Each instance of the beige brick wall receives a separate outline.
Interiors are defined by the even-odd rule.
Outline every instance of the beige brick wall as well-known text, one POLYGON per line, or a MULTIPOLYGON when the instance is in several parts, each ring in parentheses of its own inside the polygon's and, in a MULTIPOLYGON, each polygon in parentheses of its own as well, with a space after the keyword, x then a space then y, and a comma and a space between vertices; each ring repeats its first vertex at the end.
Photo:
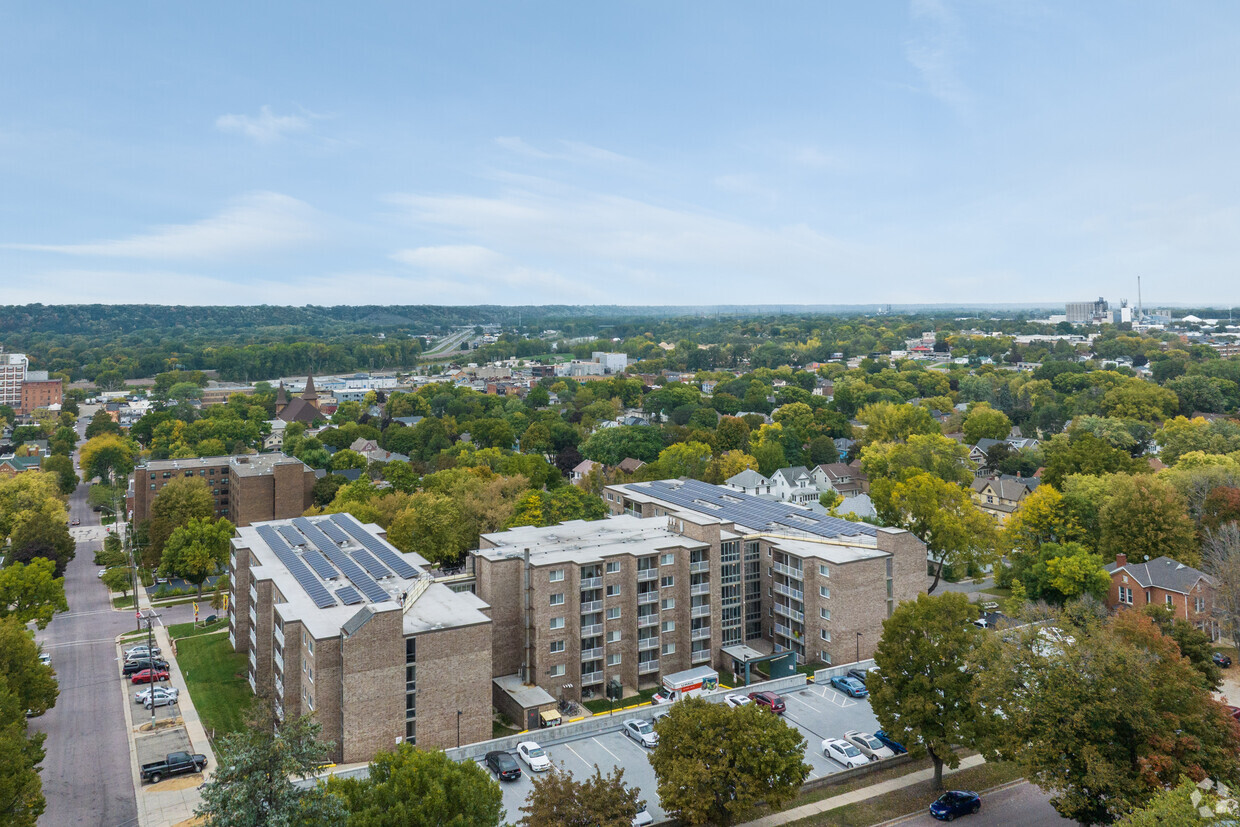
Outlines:
POLYGON ((342 637, 340 647, 340 681, 342 697, 339 702, 343 734, 342 753, 344 763, 368 761, 380 750, 392 749, 404 735, 405 709, 405 646, 402 628, 403 614, 398 608, 375 613, 353 636, 342 637))
MULTIPOLYGON (((417 635, 417 747, 447 749, 456 746, 457 709, 463 713, 460 717, 460 744, 473 743, 491 738, 491 687, 492 667, 489 643, 493 624, 477 625, 424 633, 417 635)), ((400 725, 402 734, 404 725, 403 685, 403 650, 402 661, 400 725)))
POLYGON ((491 644, 493 676, 497 677, 516 673, 521 665, 524 646, 522 561, 518 559, 494 561, 481 557, 475 557, 476 588, 478 596, 489 605, 493 631, 491 644))

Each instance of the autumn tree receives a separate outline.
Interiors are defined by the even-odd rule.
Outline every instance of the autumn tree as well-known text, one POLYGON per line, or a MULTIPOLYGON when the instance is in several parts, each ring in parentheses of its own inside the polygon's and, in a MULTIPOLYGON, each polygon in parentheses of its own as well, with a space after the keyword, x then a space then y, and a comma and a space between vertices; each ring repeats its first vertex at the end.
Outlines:
POLYGON ((954 747, 976 743, 983 723, 973 697, 975 653, 982 631, 972 624, 978 613, 965 594, 950 592, 935 596, 920 594, 916 600, 899 604, 891 616, 883 622, 883 630, 874 658, 879 671, 867 680, 871 707, 887 734, 914 753, 926 753, 935 767, 934 788, 942 789, 942 767, 946 764, 954 769, 960 763, 954 747))
POLYGON ((717 455, 708 463, 705 474, 705 481, 715 484, 722 484, 728 479, 746 470, 757 470, 758 464, 756 459, 740 450, 728 450, 717 455))
POLYGON ((1175 641, 1181 653, 1201 675, 1207 688, 1216 692, 1221 685, 1223 674, 1221 668, 1213 662, 1214 647, 1210 635, 1183 618, 1176 617, 1171 608, 1164 605, 1148 604, 1140 610, 1151 619, 1163 634, 1175 641))
POLYGON ((631 827, 634 816, 642 802, 639 797, 639 790, 623 782, 624 768, 620 766, 604 777, 596 764, 593 775, 579 782, 568 772, 552 772, 531 790, 521 811, 526 814, 519 824, 523 827, 541 827, 546 824, 561 827, 631 827))
POLYGON ((975 444, 981 439, 986 438, 1000 440, 1006 439, 1011 431, 1012 424, 1009 418, 1001 411, 996 410, 986 403, 978 403, 970 408, 963 422, 963 431, 966 441, 970 444, 975 444))
POLYGON ((909 531, 924 542, 934 565, 934 578, 927 591, 932 592, 937 587, 945 565, 961 571, 990 562, 995 550, 996 533, 994 523, 976 507, 969 496, 959 487, 930 474, 920 473, 893 485, 890 497, 890 523, 909 531))
POLYGON ((697 697, 679 701, 656 726, 660 741, 648 757, 657 778, 657 792, 664 810, 687 825, 709 824, 730 827, 760 802, 777 811, 794 798, 807 777, 810 768, 803 760, 806 741, 797 730, 787 725, 779 716, 771 715, 752 704, 733 709, 727 705, 710 703, 697 697))
POLYGON ((55 576, 55 565, 51 560, 44 558, 34 558, 27 564, 17 562, 0 569, 0 619, 14 617, 23 625, 33 620, 40 629, 45 628, 56 612, 69 610, 64 589, 64 578, 55 576))
POLYGON ((1240 650, 1240 524, 1232 522, 1205 531, 1202 549, 1204 571, 1215 578, 1214 608, 1222 615, 1223 632, 1229 636, 1234 646, 1240 650))
POLYGON ((865 427, 861 432, 860 442, 867 445, 879 442, 897 442, 904 441, 914 434, 942 434, 941 428, 927 409, 918 406, 881 401, 861 409, 857 415, 857 420, 865 427))
POLYGON ((1126 553, 1131 560, 1154 559, 1164 555, 1190 566, 1200 566, 1200 554, 1194 526, 1188 515, 1186 501, 1172 486, 1157 477, 1117 475, 1112 479, 1108 497, 1099 514, 1101 532, 1099 550, 1106 557, 1113 559, 1116 553, 1126 553))
POLYGON ((81 448, 79 454, 79 464, 86 478, 98 477, 105 480, 112 474, 122 478, 133 470, 136 447, 132 440, 115 433, 105 433, 88 440, 81 448))
POLYGON ((148 544, 142 551, 143 564, 151 569, 157 567, 161 562, 165 544, 177 528, 188 524, 191 519, 211 519, 215 513, 215 503, 206 481, 199 477, 179 477, 169 481, 157 494, 151 504, 151 514, 148 523, 148 544))
POLYGON ((192 518, 185 524, 174 529, 164 546, 159 570, 164 574, 177 576, 196 586, 200 599, 203 593, 203 584, 207 578, 221 571, 228 561, 229 543, 234 531, 233 525, 225 519, 192 518))
POLYGON ((1081 530, 1071 515, 1065 511, 1062 495, 1053 486, 1043 483, 1024 498, 1017 510, 1009 519, 1003 530, 1003 547, 1009 551, 1035 550, 1043 544, 1051 542, 1065 542, 1079 538, 1081 530))

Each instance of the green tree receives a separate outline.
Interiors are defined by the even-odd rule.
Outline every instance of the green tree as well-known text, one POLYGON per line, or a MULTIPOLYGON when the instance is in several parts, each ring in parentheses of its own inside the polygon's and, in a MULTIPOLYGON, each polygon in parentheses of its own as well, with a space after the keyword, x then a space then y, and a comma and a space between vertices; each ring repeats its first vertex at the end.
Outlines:
POLYGON ((106 479, 113 473, 119 478, 128 474, 134 469, 135 445, 131 440, 114 433, 104 433, 89 440, 83 445, 79 453, 79 464, 85 476, 106 479))
POLYGON ((319 784, 304 790, 292 782, 310 778, 325 761, 331 745, 318 740, 322 725, 309 716, 277 722, 264 703, 256 703, 247 728, 222 737, 216 747, 219 763, 214 774, 200 789, 202 800, 194 815, 205 818, 206 827, 315 827, 326 824, 343 824, 348 816, 343 802, 319 784))
POLYGON ((1204 791, 1189 778, 1185 778, 1178 786, 1158 793, 1151 798, 1145 806, 1134 810, 1116 822, 1117 827, 1204 827, 1234 824, 1234 819, 1230 813, 1230 807, 1225 804, 1211 791, 1204 791), (1201 806, 1213 811, 1213 816, 1207 816, 1200 811, 1201 806))
POLYGON ((1018 572, 1023 568, 1020 563, 1030 559, 1033 564, 1024 570, 1022 580, 1029 596, 1061 605, 1066 602, 1087 594, 1099 600, 1104 600, 1111 584, 1110 577, 1103 567, 1103 559, 1082 544, 1072 542, 1061 544, 1048 542, 1041 545, 1034 551, 1020 553, 1015 556, 1018 572))
POLYGON ((367 460, 365 456, 355 451, 348 449, 341 449, 331 456, 330 467, 332 471, 339 471, 349 469, 362 469, 367 467, 367 460))
POLYGON ((1180 408, 1180 401, 1174 392, 1150 382, 1135 379, 1107 391, 1102 400, 1101 409, 1109 416, 1124 419, 1132 419, 1150 422, 1160 422, 1175 416, 1180 408))
POLYGON ((1035 551, 1043 544, 1065 542, 1079 538, 1081 530, 1070 513, 1065 511, 1062 495, 1051 485, 1043 483, 1026 496, 1003 529, 1003 547, 1010 552, 1035 551))
POLYGON ((1177 618, 1169 607, 1152 604, 1142 607, 1142 612, 1149 616, 1162 633, 1175 641, 1181 653, 1201 675, 1207 688, 1216 692, 1221 685, 1223 674, 1221 668, 1212 662, 1214 648, 1210 635, 1182 618, 1177 618))
POLYGON ((233 525, 226 519, 191 518, 185 525, 175 528, 163 548, 160 569, 163 573, 176 575, 195 585, 200 599, 203 592, 203 583, 207 578, 223 569, 228 559, 229 545, 234 529, 233 525))
POLYGON ((36 558, 47 558, 54 563, 56 576, 62 578, 69 562, 75 557, 76 544, 69 533, 63 510, 57 503, 53 506, 50 502, 37 510, 31 509, 18 514, 10 536, 10 548, 5 562, 28 562, 36 558))
POLYGON ((158 492, 151 505, 151 515, 147 525, 148 545, 142 550, 143 564, 153 569, 161 563, 165 544, 176 529, 187 524, 194 518, 209 519, 215 516, 215 503, 205 480, 199 477, 185 477, 172 479, 158 492))
POLYGON ((432 563, 452 563, 459 559, 466 549, 467 538, 462 526, 463 516, 456 503, 450 497, 430 492, 420 492, 411 496, 408 505, 393 521, 388 530, 389 541, 402 551, 418 553, 432 563))
POLYGON ((942 432, 937 422, 927 409, 918 406, 888 402, 878 402, 864 408, 857 414, 857 418, 864 428, 861 432, 861 442, 866 445, 878 442, 897 442, 904 441, 914 434, 933 434, 942 432))
POLYGON ((1002 440, 1007 438, 1011 431, 1012 424, 1009 418, 1001 411, 995 410, 987 403, 980 403, 973 406, 964 419, 963 430, 966 442, 970 444, 976 444, 981 438, 986 438, 1002 440))
POLYGON ((976 507, 969 496, 959 487, 930 474, 919 473, 893 485, 890 499, 892 523, 911 532, 924 542, 934 565, 934 578, 928 590, 932 593, 939 583, 945 564, 963 571, 992 561, 996 542, 996 531, 993 522, 976 507))
POLYGON ((43 744, 45 737, 44 733, 28 733, 25 717, 27 708, 0 678, 0 807, 6 827, 36 827, 39 816, 44 812, 46 804, 39 775, 39 766, 45 755, 43 744))
POLYGON ((123 566, 115 566, 107 568, 101 580, 107 588, 113 592, 120 592, 123 597, 127 597, 132 584, 131 577, 129 569, 123 566))
POLYGON ((330 778, 326 786, 327 792, 343 800, 348 811, 348 824, 352 827, 493 827, 500 822, 503 811, 500 787, 475 761, 452 761, 441 751, 426 751, 402 743, 393 751, 380 752, 370 763, 368 776, 360 778, 330 778))
POLYGON ((874 656, 879 671, 867 683, 872 709, 886 732, 915 753, 925 752, 934 764, 934 788, 942 789, 942 770, 944 763, 953 768, 960 763, 954 747, 974 745, 983 727, 973 698, 975 653, 982 633, 972 622, 978 613, 964 594, 950 592, 937 596, 919 595, 916 601, 901 603, 883 624, 883 632, 874 656))
POLYGON ((350 482, 346 477, 335 474, 328 474, 316 480, 313 486, 312 496, 315 505, 321 507, 326 506, 332 502, 340 488, 350 482))
POLYGON ((100 407, 93 415, 85 430, 85 439, 90 440, 97 436, 108 434, 120 435, 122 431, 120 425, 107 411, 104 407, 100 407))
POLYGON ((1132 474, 1150 470, 1144 462, 1130 456, 1127 452, 1114 448, 1105 441, 1086 431, 1074 431, 1066 435, 1058 435, 1045 445, 1046 465, 1042 480, 1062 491, 1065 478, 1070 475, 1081 474, 1096 476, 1120 472, 1132 474))
POLYGON ((40 629, 45 628, 56 612, 69 610, 64 590, 64 578, 54 576, 54 562, 44 558, 35 558, 27 564, 17 562, 0 569, 0 619, 14 617, 23 625, 33 620, 40 629))
POLYGON ((59 690, 53 671, 39 661, 39 647, 19 616, 0 619, 0 682, 19 702, 23 722, 27 709, 34 715, 40 715, 54 706, 59 690))
POLYGON ((654 462, 665 445, 658 429, 651 426, 619 426, 598 431, 582 444, 580 449, 583 456, 609 466, 617 465, 626 458, 631 457, 646 462, 654 462))
POLYGON ((79 482, 73 463, 70 457, 60 454, 52 454, 43 458, 41 462, 41 470, 46 473, 56 474, 60 492, 67 495, 73 493, 79 482))
POLYGON ((688 825, 710 824, 729 827, 761 802, 776 810, 793 800, 811 769, 803 760, 806 743, 798 731, 788 726, 779 716, 770 715, 752 704, 733 709, 724 704, 713 704, 699 698, 689 698, 678 702, 656 727, 661 740, 648 757, 657 778, 657 791, 664 810, 688 825))
POLYGON ((639 798, 639 790, 623 783, 624 767, 619 767, 604 777, 596 764, 593 775, 579 782, 566 772, 552 772, 532 789, 520 811, 527 813, 520 823, 521 827, 541 827, 546 824, 561 827, 631 827, 634 816, 642 802, 639 798))
POLYGON ((1108 497, 1100 512, 1101 533, 1099 550, 1107 559, 1124 552, 1131 560, 1153 559, 1164 555, 1190 566, 1200 567, 1200 551, 1193 523, 1188 515, 1186 501, 1170 484, 1156 477, 1116 475, 1112 478, 1108 497))
POLYGON ((672 445, 660 452, 657 463, 661 477, 666 478, 690 477, 696 479, 704 479, 711 456, 711 446, 698 442, 683 442, 672 445))

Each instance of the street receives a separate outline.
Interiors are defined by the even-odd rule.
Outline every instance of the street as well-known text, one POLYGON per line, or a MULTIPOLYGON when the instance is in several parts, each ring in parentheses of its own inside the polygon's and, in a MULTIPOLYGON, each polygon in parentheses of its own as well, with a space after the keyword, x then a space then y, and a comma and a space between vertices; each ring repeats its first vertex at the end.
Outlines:
MULTIPOLYGON (((105 825, 121 827, 138 823, 114 638, 118 634, 135 629, 134 614, 112 610, 105 589, 99 582, 92 557, 101 544, 94 541, 77 544, 76 556, 66 569, 65 589, 70 611, 56 616, 44 631, 35 634, 50 656, 59 682, 60 692, 54 708, 29 722, 33 730, 47 733, 41 777, 47 807, 39 823, 51 827, 63 825, 105 825)), ((81 526, 98 525, 99 517, 87 504, 88 483, 82 483, 69 500, 70 518, 81 519, 81 526)))
MULTIPOLYGON (((976 816, 962 816, 963 823, 980 825, 1003 825, 1007 827, 1057 827, 1074 823, 1057 814, 1049 803, 1050 795, 1023 780, 1019 784, 983 795, 981 812, 976 816)), ((902 826, 935 825, 940 823, 926 813, 891 823, 902 826)), ((951 787, 950 777, 944 782, 951 787)))

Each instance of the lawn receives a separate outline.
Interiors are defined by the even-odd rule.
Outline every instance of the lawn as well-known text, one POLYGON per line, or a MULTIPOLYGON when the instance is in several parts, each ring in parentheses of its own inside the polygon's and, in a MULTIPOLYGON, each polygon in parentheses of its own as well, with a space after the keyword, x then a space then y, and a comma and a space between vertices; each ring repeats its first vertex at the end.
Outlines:
POLYGON ((246 656, 232 651, 227 635, 206 635, 181 639, 177 645, 177 659, 193 702, 213 742, 223 735, 243 728, 247 712, 253 698, 246 676, 248 660, 246 656))
POLYGON ((227 629, 227 618, 223 617, 206 625, 190 622, 168 626, 167 631, 172 639, 179 639, 196 636, 227 629))
POLYGON ((611 710, 620 709, 624 707, 648 703, 658 689, 652 688, 646 690, 642 690, 636 695, 627 697, 618 701, 610 702, 605 698, 588 700, 582 704, 594 714, 606 714, 611 710))
POLYGON ((112 605, 116 608, 130 608, 134 606, 134 597, 132 594, 125 597, 117 597, 112 599, 112 605))

